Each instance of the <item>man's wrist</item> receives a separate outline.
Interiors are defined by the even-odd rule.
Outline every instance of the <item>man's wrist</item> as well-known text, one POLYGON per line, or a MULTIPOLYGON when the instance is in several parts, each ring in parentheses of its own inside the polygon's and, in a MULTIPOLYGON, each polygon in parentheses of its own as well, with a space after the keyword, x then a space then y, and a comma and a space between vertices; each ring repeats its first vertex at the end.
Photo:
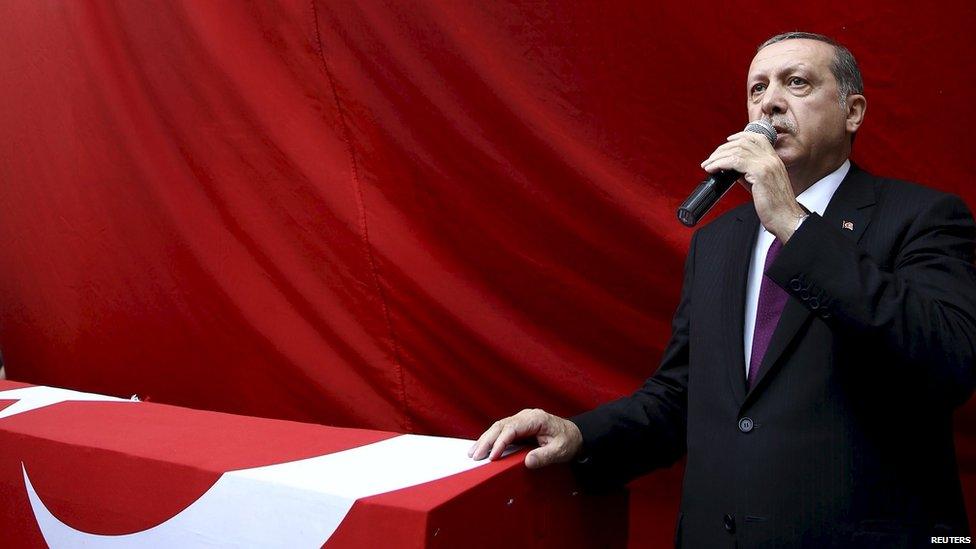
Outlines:
POLYGON ((793 234, 810 215, 801 209, 797 211, 792 211, 788 214, 785 214, 783 221, 779 223, 777 227, 769 230, 784 244, 787 242, 793 234))

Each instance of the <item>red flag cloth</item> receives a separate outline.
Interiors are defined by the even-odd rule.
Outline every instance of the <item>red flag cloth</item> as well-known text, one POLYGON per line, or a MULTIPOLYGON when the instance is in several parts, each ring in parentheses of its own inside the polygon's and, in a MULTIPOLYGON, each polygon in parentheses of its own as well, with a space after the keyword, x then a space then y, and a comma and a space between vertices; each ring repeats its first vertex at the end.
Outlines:
MULTIPOLYGON (((157 401, 239 413, 397 431, 475 436, 493 419, 530 405, 569 415, 630 391, 654 369, 668 335, 690 231, 676 222, 674 209, 703 175, 697 165, 727 136, 745 125, 745 72, 757 44, 774 33, 798 29, 830 34, 854 50, 865 76, 869 109, 853 159, 873 173, 923 182, 975 202, 972 73, 976 11, 967 0, 907 6, 883 2, 760 3, 731 10, 714 2, 337 2, 286 0, 278 2, 3 2, 0 11, 6 30, 0 38, 0 342, 10 378, 119 395, 138 393, 157 401)), ((972 404, 958 415, 959 456, 972 511, 976 470, 976 409, 972 404)), ((738 188, 719 209, 748 199, 738 188)))

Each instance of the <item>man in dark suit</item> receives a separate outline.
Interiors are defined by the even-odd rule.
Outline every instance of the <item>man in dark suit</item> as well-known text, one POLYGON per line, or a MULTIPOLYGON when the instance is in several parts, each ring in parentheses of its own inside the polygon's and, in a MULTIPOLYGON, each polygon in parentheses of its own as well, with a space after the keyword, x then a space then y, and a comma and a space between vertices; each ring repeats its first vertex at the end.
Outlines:
POLYGON ((976 230, 971 214, 959 198, 908 183, 871 176, 849 162, 853 137, 863 121, 866 105, 859 71, 849 51, 824 36, 792 32, 772 38, 760 47, 749 69, 747 103, 750 119, 769 119, 779 134, 774 145, 753 133, 735 133, 702 164, 707 171, 740 171, 753 199, 694 233, 686 264, 680 302, 673 321, 672 336, 658 371, 635 393, 568 420, 535 409, 496 422, 470 450, 474 459, 498 458, 508 443, 533 436, 540 445, 524 458, 528 468, 572 461, 584 482, 597 486, 616 485, 688 454, 677 534, 679 545, 691 547, 928 547, 933 536, 966 543, 969 536, 952 439, 951 412, 972 395, 976 352, 976 270, 973 265, 976 230))

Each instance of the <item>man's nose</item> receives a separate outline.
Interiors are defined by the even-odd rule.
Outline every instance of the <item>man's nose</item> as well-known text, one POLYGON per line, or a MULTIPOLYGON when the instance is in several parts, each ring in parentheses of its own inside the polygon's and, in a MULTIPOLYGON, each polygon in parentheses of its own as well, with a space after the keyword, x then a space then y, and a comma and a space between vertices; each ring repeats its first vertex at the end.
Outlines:
POLYGON ((762 112, 767 115, 782 114, 786 112, 787 106, 785 99, 784 90, 779 86, 771 83, 762 97, 761 106, 762 112))

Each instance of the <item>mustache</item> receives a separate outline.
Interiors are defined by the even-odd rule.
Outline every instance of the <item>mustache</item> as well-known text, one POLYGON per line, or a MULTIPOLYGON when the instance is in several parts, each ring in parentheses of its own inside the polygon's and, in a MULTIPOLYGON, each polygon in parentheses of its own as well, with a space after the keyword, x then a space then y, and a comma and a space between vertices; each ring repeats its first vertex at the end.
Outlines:
POLYGON ((770 119, 770 123, 778 128, 782 128, 786 133, 793 134, 796 132, 797 128, 795 124, 792 120, 785 118, 780 118, 774 117, 770 119))

